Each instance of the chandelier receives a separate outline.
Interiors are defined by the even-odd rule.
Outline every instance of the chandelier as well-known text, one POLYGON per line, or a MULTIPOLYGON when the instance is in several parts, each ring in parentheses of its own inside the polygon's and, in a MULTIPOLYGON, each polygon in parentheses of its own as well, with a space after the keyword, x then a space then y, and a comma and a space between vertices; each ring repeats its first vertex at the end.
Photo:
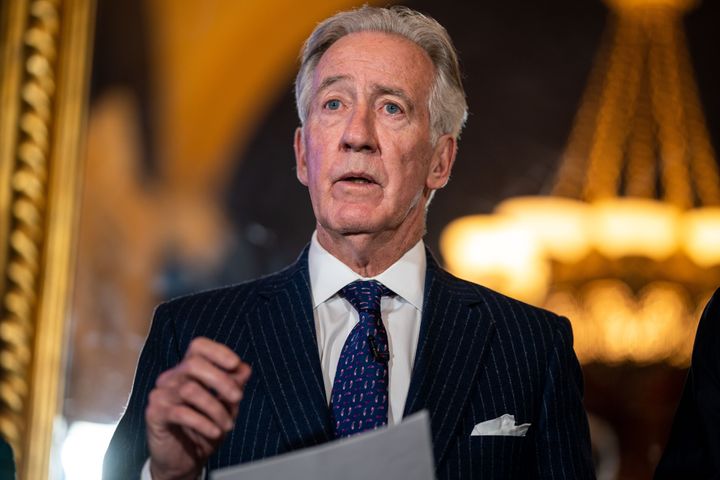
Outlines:
POLYGON ((491 215, 474 215, 454 220, 441 234, 440 247, 448 268, 455 274, 567 316, 573 324, 576 351, 581 362, 688 365, 700 309, 720 282, 720 183, 717 166, 702 112, 682 27, 682 15, 697 3, 689 0, 605 0, 612 11, 550 195, 511 198, 499 203, 491 215))

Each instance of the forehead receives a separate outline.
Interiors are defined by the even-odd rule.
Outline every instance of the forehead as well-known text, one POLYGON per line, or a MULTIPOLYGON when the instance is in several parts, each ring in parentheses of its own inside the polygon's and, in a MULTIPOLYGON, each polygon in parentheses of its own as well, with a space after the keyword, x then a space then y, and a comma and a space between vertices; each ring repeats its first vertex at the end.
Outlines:
POLYGON ((360 87, 365 84, 383 86, 402 90, 418 100, 428 97, 434 79, 435 69, 429 56, 423 49, 411 41, 398 35, 379 32, 360 32, 347 35, 339 39, 323 54, 316 68, 313 80, 313 90, 316 91, 329 78, 338 77, 349 83, 354 84, 360 87))

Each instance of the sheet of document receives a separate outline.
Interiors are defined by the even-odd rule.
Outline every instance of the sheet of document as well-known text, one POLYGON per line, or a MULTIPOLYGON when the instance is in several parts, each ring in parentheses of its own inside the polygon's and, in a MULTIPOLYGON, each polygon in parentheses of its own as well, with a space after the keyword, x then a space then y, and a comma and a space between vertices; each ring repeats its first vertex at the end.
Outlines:
POLYGON ((408 417, 400 424, 360 434, 344 439, 236 467, 230 467, 210 473, 212 480, 273 480, 282 479, 309 480, 327 479, 360 480, 380 479, 385 480, 434 480, 434 465, 431 443, 429 417, 425 410, 408 417))

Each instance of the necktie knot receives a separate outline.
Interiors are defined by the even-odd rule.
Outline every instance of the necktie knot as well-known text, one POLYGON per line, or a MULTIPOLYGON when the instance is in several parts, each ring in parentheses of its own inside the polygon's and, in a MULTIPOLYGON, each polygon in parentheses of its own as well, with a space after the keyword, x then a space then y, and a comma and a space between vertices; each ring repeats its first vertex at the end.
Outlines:
POLYGON ((357 280, 347 285, 340 290, 340 295, 351 303, 351 304, 359 313, 368 312, 379 312, 381 299, 384 296, 391 296, 395 294, 381 283, 375 280, 357 280))

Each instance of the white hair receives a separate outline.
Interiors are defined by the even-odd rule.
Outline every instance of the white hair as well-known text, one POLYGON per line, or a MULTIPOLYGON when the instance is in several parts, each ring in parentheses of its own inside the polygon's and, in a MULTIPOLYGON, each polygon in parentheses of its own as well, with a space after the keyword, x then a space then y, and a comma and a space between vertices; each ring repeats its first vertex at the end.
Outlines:
POLYGON ((367 5, 357 9, 338 13, 320 23, 305 42, 301 51, 300 66, 295 83, 296 104, 301 124, 306 123, 311 97, 312 77, 321 57, 337 40, 351 33, 372 31, 399 35, 411 41, 423 49, 429 56, 436 70, 435 79, 428 101, 432 144, 442 135, 451 134, 458 139, 467 117, 467 104, 461 78, 457 54, 447 31, 435 20, 423 14, 406 7, 394 6, 387 8, 371 7, 367 5))

